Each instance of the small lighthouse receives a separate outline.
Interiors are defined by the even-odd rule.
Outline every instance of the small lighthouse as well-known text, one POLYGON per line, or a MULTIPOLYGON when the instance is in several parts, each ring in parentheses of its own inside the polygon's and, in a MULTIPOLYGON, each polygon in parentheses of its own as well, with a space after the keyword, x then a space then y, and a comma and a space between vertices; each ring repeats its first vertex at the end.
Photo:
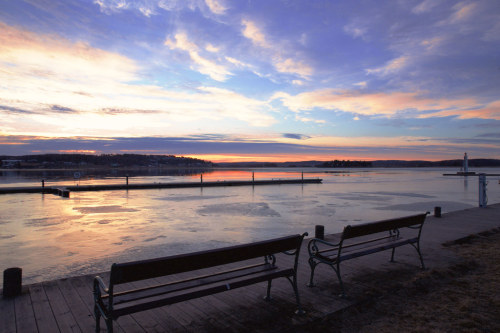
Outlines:
POLYGON ((464 154, 463 167, 463 171, 464 173, 468 173, 469 172, 468 169, 468 158, 467 153, 464 154))

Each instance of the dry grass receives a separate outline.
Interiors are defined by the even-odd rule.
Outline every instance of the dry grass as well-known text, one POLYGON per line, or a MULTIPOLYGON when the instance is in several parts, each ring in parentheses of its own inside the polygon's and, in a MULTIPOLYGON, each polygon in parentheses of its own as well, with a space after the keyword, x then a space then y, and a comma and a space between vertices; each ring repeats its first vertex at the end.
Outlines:
POLYGON ((470 237, 459 244, 454 244, 449 246, 461 259, 452 266, 418 272, 398 272, 382 273, 378 276, 369 278, 362 282, 365 287, 361 295, 354 296, 361 301, 356 305, 336 314, 325 321, 295 330, 299 332, 449 332, 500 332, 500 234, 497 230, 474 237, 470 237), (380 281, 385 281, 381 287, 380 281))

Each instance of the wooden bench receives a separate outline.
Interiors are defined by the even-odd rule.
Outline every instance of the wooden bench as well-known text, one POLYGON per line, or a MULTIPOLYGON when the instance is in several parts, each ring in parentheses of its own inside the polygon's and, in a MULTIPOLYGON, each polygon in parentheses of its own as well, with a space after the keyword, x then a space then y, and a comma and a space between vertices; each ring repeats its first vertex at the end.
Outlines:
POLYGON ((147 260, 115 264, 111 266, 109 285, 106 285, 102 278, 98 276, 94 278, 94 308, 96 323, 96 332, 100 331, 100 316, 105 320, 108 332, 113 332, 113 321, 121 316, 222 292, 261 282, 267 281, 267 293, 266 300, 270 300, 271 281, 276 278, 285 277, 291 284, 294 291, 298 308, 297 313, 303 314, 297 286, 297 270, 299 253, 303 239, 308 233, 302 235, 295 235, 247 244, 147 260), (294 263, 284 267, 279 267, 276 263, 276 255, 281 252, 295 257, 294 263), (189 277, 171 281, 160 283, 158 278, 186 272, 189 277), (141 288, 134 288, 125 284, 152 279, 153 283, 141 288), (263 258, 262 262, 250 259, 263 258), (115 291, 115 287, 120 286, 121 291, 115 291))
POLYGON ((311 239, 308 244, 309 260, 311 271, 309 286, 314 286, 313 280, 315 269, 318 264, 326 264, 332 267, 336 274, 339 281, 342 296, 346 296, 340 273, 340 262, 386 250, 392 249, 391 262, 394 261, 394 255, 396 247, 407 245, 413 246, 418 253, 422 269, 425 268, 420 248, 420 240, 422 228, 426 217, 429 212, 422 214, 356 225, 349 225, 345 227, 340 237, 334 242, 316 238, 311 239), (406 229, 404 235, 401 231, 402 227, 406 229))

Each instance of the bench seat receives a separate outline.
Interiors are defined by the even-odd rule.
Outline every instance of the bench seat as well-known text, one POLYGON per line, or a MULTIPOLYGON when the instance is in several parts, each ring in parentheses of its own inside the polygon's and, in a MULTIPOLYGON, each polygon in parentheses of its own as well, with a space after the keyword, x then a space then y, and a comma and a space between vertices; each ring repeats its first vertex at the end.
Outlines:
MULTIPOLYGON (((181 280, 160 285, 119 292, 115 293, 113 301, 114 305, 113 315, 114 319, 124 315, 180 302, 230 290, 281 277, 292 277, 295 273, 292 268, 281 269, 270 264, 253 267, 220 273, 214 276, 203 276, 186 280, 181 280)), ((109 297, 103 297, 104 305, 109 301, 109 297)))
POLYGON ((388 238, 380 239, 364 244, 353 244, 350 246, 344 246, 342 251, 340 257, 337 257, 339 249, 332 244, 333 248, 323 251, 319 251, 316 255, 317 257, 329 262, 334 263, 351 259, 370 254, 394 248, 408 244, 415 243, 418 241, 418 237, 412 238, 402 238, 404 237, 394 238, 388 238))

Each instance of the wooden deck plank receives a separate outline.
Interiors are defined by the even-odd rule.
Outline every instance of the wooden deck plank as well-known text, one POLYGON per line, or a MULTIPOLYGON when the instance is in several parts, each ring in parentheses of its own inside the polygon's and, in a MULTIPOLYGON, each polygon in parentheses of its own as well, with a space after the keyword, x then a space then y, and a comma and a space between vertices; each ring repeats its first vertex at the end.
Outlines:
POLYGON ((16 324, 17 332, 39 332, 36 324, 35 313, 34 315, 30 294, 28 293, 23 293, 23 294, 15 298, 15 302, 16 324))
POLYGON ((35 316, 37 326, 39 332, 60 332, 60 331, 49 301, 46 294, 42 283, 38 283, 30 286, 29 288, 33 309, 35 316))
POLYGON ((237 313, 235 313, 234 308, 227 304, 221 301, 216 297, 209 296, 207 297, 200 298, 200 306, 208 308, 215 308, 220 314, 218 315, 223 316, 225 322, 229 325, 231 330, 235 332, 249 332, 250 328, 241 324, 239 321, 239 317, 237 313))
MULTIPOLYGON (((64 298, 71 312, 82 332, 85 332, 95 325, 95 319, 93 313, 87 306, 84 301, 73 286, 70 281, 70 279, 62 279, 57 281, 58 286, 61 291, 64 298)), ((105 332, 105 328, 101 327, 101 332, 105 332)))
POLYGON ((57 281, 50 281, 43 284, 47 297, 51 305, 52 311, 58 324, 61 333, 70 332, 78 333, 82 332, 76 321, 57 284, 57 281))
POLYGON ((15 306, 15 302, 14 298, 0 298, 0 313, 2 318, 0 321, 0 333, 9 333, 16 332, 16 325, 15 306))

